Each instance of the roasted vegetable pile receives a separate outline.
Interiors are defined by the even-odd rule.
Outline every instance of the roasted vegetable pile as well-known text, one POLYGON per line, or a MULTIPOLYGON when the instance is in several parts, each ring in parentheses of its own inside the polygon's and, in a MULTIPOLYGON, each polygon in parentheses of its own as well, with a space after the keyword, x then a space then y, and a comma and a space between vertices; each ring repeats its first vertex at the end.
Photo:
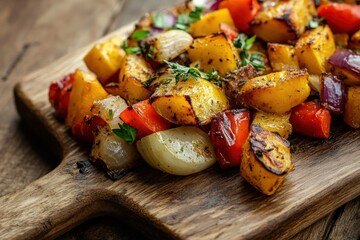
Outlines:
POLYGON ((115 35, 105 42, 98 43, 90 49, 84 58, 88 70, 78 70, 51 84, 49 91, 49 98, 57 116, 69 126, 75 139, 92 143, 91 161, 104 167, 110 176, 115 177, 137 165, 143 159, 153 168, 175 175, 186 175, 202 171, 217 162, 221 168, 238 167, 242 177, 262 193, 269 195, 274 193, 294 167, 291 156, 289 137, 293 132, 306 137, 327 139, 330 135, 331 118, 335 116, 342 117, 345 123, 353 128, 360 128, 360 6, 354 1, 339 3, 308 0, 267 1, 245 0, 192 0, 167 11, 145 15, 126 40, 115 35))

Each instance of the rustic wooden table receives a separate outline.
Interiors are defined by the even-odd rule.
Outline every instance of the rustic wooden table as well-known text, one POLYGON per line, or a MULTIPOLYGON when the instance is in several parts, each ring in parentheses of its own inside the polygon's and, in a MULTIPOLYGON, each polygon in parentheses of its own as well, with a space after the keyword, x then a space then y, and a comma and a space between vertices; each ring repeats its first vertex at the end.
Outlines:
MULTIPOLYGON (((50 0, 35 0, 31 1, 11 0, 0 0, 0 94, 1 98, 0 105, 0 163, 0 196, 10 193, 23 188, 28 184, 52 170, 57 163, 56 161, 48 161, 55 158, 46 148, 46 144, 37 138, 31 130, 18 118, 13 101, 13 89, 16 83, 28 73, 42 67, 63 55, 90 43, 100 37, 136 19, 146 12, 171 6, 175 0, 80 0, 66 0, 62 1, 50 0)), ((297 234, 293 239, 360 239, 360 197, 358 197, 297 234)), ((104 216, 85 222, 59 238, 63 240, 74 239, 147 239, 128 227, 124 221, 110 217, 104 216)))

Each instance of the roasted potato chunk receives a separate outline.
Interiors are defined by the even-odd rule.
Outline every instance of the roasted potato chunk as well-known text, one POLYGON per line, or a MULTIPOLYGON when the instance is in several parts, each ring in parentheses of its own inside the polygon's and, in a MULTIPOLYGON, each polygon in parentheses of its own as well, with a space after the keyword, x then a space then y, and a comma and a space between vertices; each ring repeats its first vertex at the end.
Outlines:
POLYGON ((257 125, 264 129, 272 132, 276 132, 285 138, 288 138, 289 136, 292 132, 292 126, 289 121, 290 117, 290 113, 282 114, 282 115, 258 111, 254 114, 254 118, 252 124, 257 125))
POLYGON ((111 38, 106 42, 96 44, 87 54, 84 58, 84 61, 90 71, 92 71, 96 75, 98 79, 102 84, 106 84, 114 78, 116 79, 118 73, 123 59, 125 55, 125 51, 121 47, 122 40, 118 36, 114 36, 116 37, 111 38))
POLYGON ((218 33, 206 37, 200 38, 195 39, 192 45, 188 51, 189 57, 192 62, 198 62, 202 71, 210 72, 214 69, 220 74, 218 75, 224 76, 228 73, 236 69, 239 59, 239 55, 232 42, 227 39, 226 35, 222 33, 218 33))
POLYGON ((264 4, 262 9, 257 15, 255 19, 251 22, 251 26, 254 33, 260 38, 268 42, 283 43, 298 38, 305 30, 306 25, 312 17, 316 12, 314 4, 312 0, 291 0, 287 1, 279 1, 275 4, 264 4))
POLYGON ((133 55, 127 55, 124 60, 121 69, 119 76, 119 95, 126 100, 129 104, 133 104, 146 99, 150 96, 152 92, 143 85, 154 75, 153 70, 149 64, 142 58, 138 56, 131 54, 133 55))
POLYGON ((291 160, 290 146, 288 141, 277 134, 263 129, 257 125, 252 125, 250 134, 243 146, 243 153, 240 168, 240 173, 243 178, 261 192, 267 195, 272 195, 282 183, 289 172, 293 170, 293 164, 291 160))
POLYGON ((354 33, 350 39, 349 46, 349 47, 355 51, 359 53, 360 51, 360 30, 358 30, 355 34, 354 33))
POLYGON ((203 16, 200 20, 192 24, 190 29, 191 33, 194 37, 203 37, 211 34, 220 32, 220 23, 224 23, 230 26, 231 27, 235 28, 235 26, 232 18, 228 9, 224 8, 223 8, 207 14, 203 16))
POLYGON ((287 70, 289 71, 276 72, 254 78, 246 82, 245 83, 241 90, 240 95, 245 105, 263 111, 270 113, 283 114, 290 111, 291 108, 306 100, 310 93, 310 88, 308 84, 308 78, 309 76, 307 72, 303 70, 287 70))
POLYGON ((267 51, 271 66, 274 72, 275 71, 283 71, 293 69, 299 69, 299 65, 298 60, 295 54, 295 50, 293 46, 289 45, 273 43, 269 43, 268 46, 267 51))
POLYGON ((96 76, 91 73, 84 72, 80 70, 76 70, 74 76, 74 80, 71 93, 70 94, 69 102, 68 113, 66 120, 66 124, 70 126, 74 124, 82 121, 86 115, 92 115, 90 110, 95 100, 100 100, 105 98, 109 95, 104 89, 100 83, 95 77, 96 76))
POLYGON ((229 103, 223 89, 213 84, 206 80, 200 78, 196 80, 190 78, 187 80, 176 83, 175 80, 167 84, 163 84, 158 87, 150 98, 150 102, 155 109, 157 113, 172 123, 180 125, 204 125, 210 123, 213 116, 229 108, 229 103))
POLYGON ((347 95, 345 105, 344 113, 343 117, 345 122, 350 126, 354 128, 360 128, 360 86, 351 86, 353 87, 349 87, 347 91, 347 95))
POLYGON ((329 27, 327 26, 319 26, 318 28, 305 32, 297 42, 295 48, 295 52, 299 62, 300 66, 307 68, 310 74, 320 74, 328 69, 327 62, 328 58, 334 53, 335 49, 335 43, 333 35, 329 27))

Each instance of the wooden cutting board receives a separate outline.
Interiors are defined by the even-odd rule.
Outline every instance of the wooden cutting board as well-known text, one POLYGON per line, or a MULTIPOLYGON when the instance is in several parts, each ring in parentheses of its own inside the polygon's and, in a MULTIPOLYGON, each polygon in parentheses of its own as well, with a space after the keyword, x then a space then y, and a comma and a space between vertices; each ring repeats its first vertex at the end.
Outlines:
MULTIPOLYGON (((44 148, 52 148, 63 160, 55 170, 31 184, 21 191, 0 198, 0 239, 28 239, 53 238, 86 220, 95 216, 107 214, 115 216, 153 238, 200 239, 287 239, 346 202, 360 195, 360 131, 336 126, 330 140, 293 139, 295 171, 290 174, 283 185, 274 196, 268 197, 261 194, 240 178, 238 169, 221 170, 217 165, 203 172, 185 177, 172 176, 153 169, 145 164, 133 170, 117 181, 109 180, 102 171, 86 164, 77 163, 87 159, 89 148, 74 141, 71 137, 67 128, 55 119, 47 97, 48 87, 51 81, 55 80, 77 68, 85 68, 81 60, 90 46, 62 58, 43 69, 29 75, 15 88, 15 98, 19 114, 29 125, 33 131, 44 139, 44 148)), ((126 36, 132 28, 131 24, 114 33, 126 36)))

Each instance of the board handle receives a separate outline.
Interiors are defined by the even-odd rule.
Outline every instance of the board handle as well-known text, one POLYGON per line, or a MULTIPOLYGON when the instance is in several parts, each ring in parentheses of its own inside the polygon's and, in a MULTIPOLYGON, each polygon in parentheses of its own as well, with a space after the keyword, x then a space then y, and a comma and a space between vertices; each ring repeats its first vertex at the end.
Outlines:
POLYGON ((58 236, 78 224, 94 216, 102 214, 110 205, 105 203, 106 193, 102 192, 106 186, 101 186, 108 181, 99 181, 103 176, 93 166, 89 165, 86 170, 86 173, 79 173, 76 162, 64 160, 58 167, 48 174, 29 185, 23 190, 4 196, 0 198, 0 239, 50 239, 58 236), (90 180, 95 177, 97 184, 90 180))

